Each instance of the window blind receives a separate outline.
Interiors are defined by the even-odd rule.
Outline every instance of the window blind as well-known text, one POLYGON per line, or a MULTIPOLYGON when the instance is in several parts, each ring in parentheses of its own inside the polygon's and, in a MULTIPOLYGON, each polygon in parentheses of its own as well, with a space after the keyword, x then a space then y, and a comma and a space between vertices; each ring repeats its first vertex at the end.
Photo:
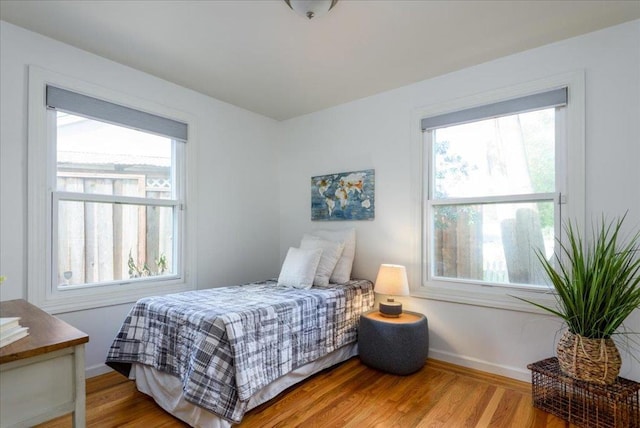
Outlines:
POLYGON ((422 119, 421 124, 422 130, 425 131, 432 129, 460 124, 504 115, 513 114, 540 109, 563 106, 567 104, 568 96, 567 87, 561 88, 494 103, 443 114, 422 119))
POLYGON ((119 125, 168 137, 180 141, 187 142, 187 124, 181 122, 95 98, 53 86, 47 85, 46 90, 46 101, 47 107, 66 112, 119 125))

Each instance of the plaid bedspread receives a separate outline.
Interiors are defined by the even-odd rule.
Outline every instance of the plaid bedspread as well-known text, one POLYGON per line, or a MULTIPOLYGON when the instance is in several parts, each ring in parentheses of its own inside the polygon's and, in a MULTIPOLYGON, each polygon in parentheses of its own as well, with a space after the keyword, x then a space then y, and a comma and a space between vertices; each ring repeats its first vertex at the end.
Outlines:
POLYGON ((205 408, 233 423, 241 422, 250 397, 267 384, 297 368, 357 340, 357 327, 360 314, 373 308, 374 299, 371 281, 355 280, 343 285, 332 285, 305 290, 277 287, 275 280, 238 286, 209 289, 141 299, 134 306, 126 318, 109 351, 106 363, 121 370, 123 363, 141 363, 178 377, 183 381, 184 399, 205 408))

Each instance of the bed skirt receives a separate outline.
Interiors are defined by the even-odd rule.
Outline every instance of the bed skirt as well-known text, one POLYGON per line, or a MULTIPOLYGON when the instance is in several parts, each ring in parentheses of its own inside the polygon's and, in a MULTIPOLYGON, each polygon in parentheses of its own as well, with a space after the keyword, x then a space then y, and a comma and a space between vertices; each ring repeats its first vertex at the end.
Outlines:
MULTIPOLYGON (((186 401, 182 395, 183 384, 179 378, 142 364, 133 364, 128 378, 135 380, 138 390, 152 397, 160 407, 193 427, 212 428, 228 428, 233 425, 228 421, 203 408, 186 401)), ((251 397, 247 410, 252 409, 270 400, 286 389, 316 373, 348 359, 358 354, 357 342, 342 347, 327 355, 296 369, 264 387, 251 397)))

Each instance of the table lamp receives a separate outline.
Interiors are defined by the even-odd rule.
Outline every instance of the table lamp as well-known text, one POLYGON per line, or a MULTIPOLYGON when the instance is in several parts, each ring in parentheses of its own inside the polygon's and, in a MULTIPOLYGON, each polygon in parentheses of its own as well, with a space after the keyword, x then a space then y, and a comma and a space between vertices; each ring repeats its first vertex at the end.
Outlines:
MULTIPOLYGON (((375 283, 374 290, 376 293, 390 296, 403 295, 409 295, 409 289, 405 265, 381 264, 375 283)), ((389 317, 399 317, 402 313, 402 303, 394 301, 393 297, 388 297, 386 302, 381 301, 379 305, 379 310, 382 316, 389 317)))

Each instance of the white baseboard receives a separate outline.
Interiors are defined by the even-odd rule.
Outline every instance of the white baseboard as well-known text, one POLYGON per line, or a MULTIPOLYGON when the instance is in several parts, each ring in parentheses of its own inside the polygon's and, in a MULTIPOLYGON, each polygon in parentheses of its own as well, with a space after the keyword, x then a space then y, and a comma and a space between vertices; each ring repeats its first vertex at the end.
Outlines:
MULTIPOLYGON (((435 359, 465 367, 483 371, 527 382, 531 382, 531 375, 529 371, 524 369, 496 364, 470 357, 451 353, 446 351, 442 351, 435 349, 429 349, 429 358, 435 359)), ((96 377, 114 370, 104 364, 98 364, 85 369, 85 374, 86 378, 96 377)))
POLYGON ((88 378, 94 377, 113 371, 110 367, 105 364, 101 363, 103 364, 98 364, 90 367, 86 367, 85 372, 85 377, 88 378))
POLYGON ((429 349, 429 358, 439 360, 464 367, 470 368, 515 379, 526 382, 531 382, 531 373, 526 369, 502 365, 497 364, 477 359, 472 357, 455 354, 446 351, 442 351, 435 349, 429 349))

